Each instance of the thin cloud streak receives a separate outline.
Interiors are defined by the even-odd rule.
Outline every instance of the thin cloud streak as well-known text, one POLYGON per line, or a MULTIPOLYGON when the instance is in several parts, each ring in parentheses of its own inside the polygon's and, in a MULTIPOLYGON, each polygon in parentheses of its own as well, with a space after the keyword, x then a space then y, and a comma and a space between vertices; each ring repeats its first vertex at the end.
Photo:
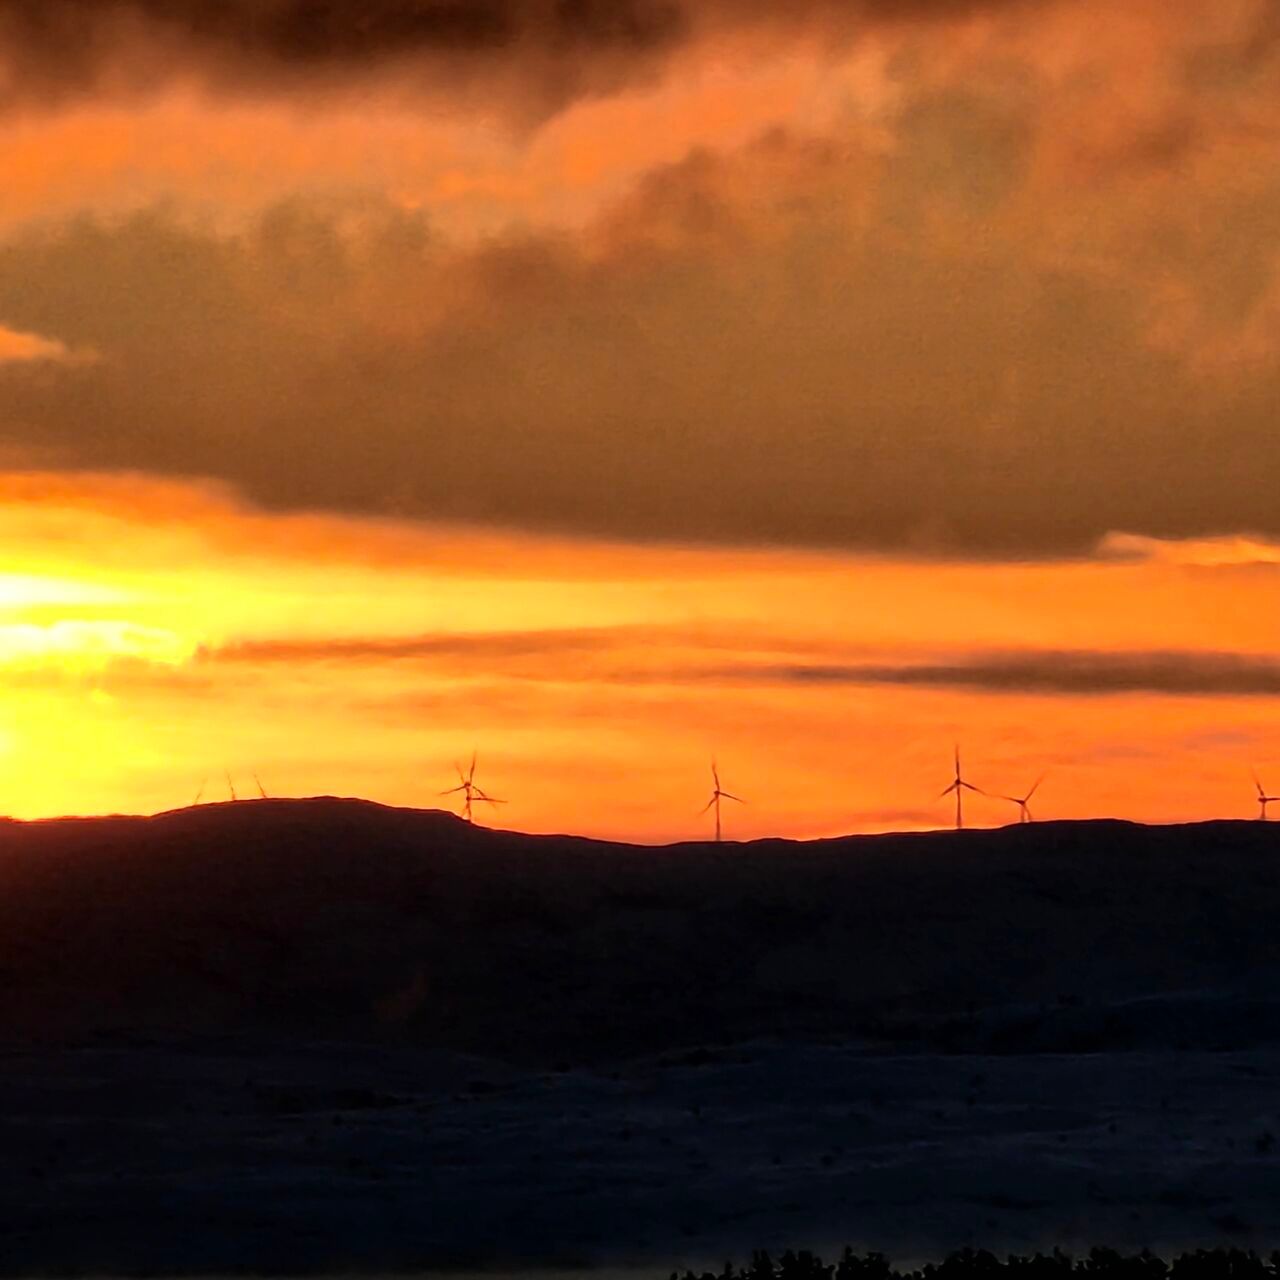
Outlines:
MULTIPOLYGON (((736 662, 707 665, 702 657, 710 650, 732 649, 736 643, 727 631, 715 637, 677 627, 609 626, 593 628, 305 641, 257 640, 201 651, 197 659, 203 663, 288 664, 329 663, 363 665, 420 660, 475 660, 476 672, 561 683, 779 685, 886 685, 947 688, 994 693, 1090 696, 1139 693, 1204 697, 1267 697, 1280 695, 1280 661, 1259 655, 1218 652, 1160 652, 1120 653, 1097 650, 1043 650, 962 656, 950 661, 852 662, 810 661, 797 651, 794 661, 759 662, 747 656, 736 662), (636 647, 647 644, 656 646, 652 663, 635 664, 636 647), (540 665, 504 671, 505 659, 545 659, 540 665), (614 655, 612 664, 572 662, 583 655, 614 655)), ((763 650, 784 651, 786 641, 742 634, 736 645, 745 655, 763 650)))
POLYGON ((671 629, 654 626, 609 626, 592 628, 472 633, 453 633, 396 637, 341 638, 312 641, 287 639, 246 641, 199 651, 198 660, 206 663, 297 664, 313 662, 362 664, 430 658, 500 658, 572 654, 587 651, 603 651, 671 636, 671 629))
POLYGON ((1140 693, 1176 696, 1215 697, 1271 697, 1280 695, 1280 662, 1262 656, 1225 653, 1152 653, 1130 654, 1099 651, 1057 651, 982 657, 959 662, 910 665, 830 664, 782 664, 749 668, 741 674, 748 680, 803 685, 885 685, 939 687, 997 693, 1091 696, 1140 693))
POLYGON ((1193 539, 1162 539, 1124 533, 1114 533, 1106 536, 1099 545, 1100 558, 1132 562, 1151 562, 1205 569, 1266 568, 1280 566, 1280 542, 1263 537, 1243 534, 1193 539))
POLYGON ((0 326, 0 365, 47 362, 68 362, 75 358, 70 350, 60 341, 33 333, 23 332, 0 326))

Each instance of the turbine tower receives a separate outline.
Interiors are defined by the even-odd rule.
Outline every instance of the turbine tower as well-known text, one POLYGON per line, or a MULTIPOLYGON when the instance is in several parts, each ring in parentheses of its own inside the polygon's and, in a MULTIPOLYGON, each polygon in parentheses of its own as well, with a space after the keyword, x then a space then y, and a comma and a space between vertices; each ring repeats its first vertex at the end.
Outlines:
POLYGON ((939 795, 939 799, 944 798, 953 792, 955 793, 955 825, 957 830, 963 829, 962 798, 962 793, 965 789, 980 794, 985 794, 981 789, 963 779, 961 769, 959 748, 957 743, 954 750, 954 760, 955 774, 952 783, 939 795))
POLYGON ((1268 796, 1255 772, 1253 778, 1256 788, 1259 805, 1258 819, 1262 821, 1268 821, 1267 808, 1268 803, 1280 801, 1280 796, 1268 796))
POLYGON ((1047 774, 1042 773, 1024 797, 1002 795, 998 797, 1006 800, 1019 806, 1019 824, 1031 823, 1034 819, 1029 807, 1029 802, 1047 774))
POLYGON ((718 844, 722 840, 721 809, 720 802, 722 798, 731 800, 741 804, 746 804, 744 800, 722 789, 716 764, 713 759, 711 766, 711 770, 713 778, 713 790, 710 800, 700 813, 704 813, 714 807, 715 815, 715 839, 718 844))
POLYGON ((473 802, 478 801, 496 806, 507 801, 489 796, 475 784, 474 779, 478 757, 474 751, 469 769, 465 774, 460 764, 454 763, 460 780, 459 785, 439 794, 443 796, 461 793, 463 797, 463 805, 461 815, 466 822, 473 823, 473 802))

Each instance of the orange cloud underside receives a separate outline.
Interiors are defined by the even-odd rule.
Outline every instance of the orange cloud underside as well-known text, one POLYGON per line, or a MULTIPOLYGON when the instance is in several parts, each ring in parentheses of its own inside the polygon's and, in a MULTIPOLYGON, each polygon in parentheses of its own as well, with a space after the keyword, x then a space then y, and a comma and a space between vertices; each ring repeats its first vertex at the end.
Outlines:
POLYGON ((355 101, 267 102, 215 100, 194 91, 172 92, 153 102, 92 104, 6 122, 0 130, 0 170, 6 187, 0 225, 66 215, 86 207, 127 211, 160 199, 175 199, 226 219, 301 192, 386 191, 410 208, 429 207, 440 226, 455 235, 472 236, 527 222, 579 223, 653 167, 676 163, 697 147, 732 149, 775 127, 825 128, 851 113, 873 119, 891 99, 880 50, 871 46, 836 62, 800 48, 779 59, 727 48, 688 54, 660 83, 573 105, 530 133, 517 132, 499 119, 447 115, 377 92, 355 101))
MULTIPOLYGON (((659 840, 706 834, 699 816, 710 756, 718 755, 727 784, 752 803, 726 817, 736 837, 945 825, 950 810, 933 798, 945 783, 951 741, 961 739, 975 780, 994 791, 1017 791, 1050 767, 1038 812, 1045 817, 1110 813, 1154 819, 1249 813, 1249 765, 1280 758, 1265 697, 1081 696, 796 680, 786 673, 861 663, 955 660, 975 653, 1068 650, 1264 654, 1280 643, 1280 620, 1255 606, 1257 586, 1276 570, 1242 544, 1222 549, 1207 570, 1202 546, 1183 563, 1173 554, 1055 565, 949 565, 839 556, 631 548, 332 518, 270 516, 244 507, 220 490, 137 479, 22 475, 0 482, 0 537, 11 550, 0 583, 0 769, 9 810, 19 815, 170 808, 190 801, 205 777, 217 797, 225 769, 249 791, 254 771, 274 794, 357 793, 394 803, 435 806, 456 758, 478 749, 486 787, 511 802, 497 816, 504 825, 659 840), (1169 791, 1170 776, 1196 780, 1169 791)), ((1004 802, 974 797, 971 820, 996 823, 1011 817, 1004 802)))
POLYGON ((1107 182, 1111 219, 1125 217, 1125 197, 1110 188, 1122 169, 1139 178, 1128 199, 1150 182, 1158 189, 1196 165, 1200 177, 1228 187, 1251 180, 1246 158, 1266 162, 1280 114, 1263 62, 1217 91, 1189 92, 1189 71, 1244 45, 1265 20, 1266 0, 1195 1, 1176 10, 1150 0, 1075 3, 991 10, 916 30, 910 25, 860 29, 856 39, 793 30, 785 39, 722 31, 677 53, 650 79, 574 101, 535 125, 514 123, 500 112, 450 111, 448 101, 422 100, 393 77, 341 95, 318 85, 283 98, 223 94, 194 84, 172 85, 157 97, 107 99, 12 116, 0 126, 1 226, 93 209, 131 209, 168 199, 218 217, 235 217, 296 193, 378 190, 431 213, 450 235, 479 236, 530 222, 579 225, 653 169, 679 162, 700 148, 730 152, 773 130, 784 129, 892 152, 901 112, 916 94, 954 89, 1018 103, 1036 115, 1037 145, 1026 187, 1028 214, 1044 217, 1043 198, 1072 196, 1087 207, 1096 182, 1107 182), (1174 163, 1170 149, 1185 132, 1195 143, 1174 163))

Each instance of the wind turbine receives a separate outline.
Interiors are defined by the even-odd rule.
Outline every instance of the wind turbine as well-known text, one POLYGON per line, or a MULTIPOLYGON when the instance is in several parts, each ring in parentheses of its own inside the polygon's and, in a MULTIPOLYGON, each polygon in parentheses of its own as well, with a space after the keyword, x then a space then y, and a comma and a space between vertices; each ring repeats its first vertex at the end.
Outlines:
POLYGON ((192 802, 192 807, 198 806, 201 802, 207 781, 208 780, 203 778, 192 802))
POLYGON ((744 800, 722 789, 715 760, 710 766, 713 777, 713 791, 710 799, 700 814, 714 807, 715 813, 715 839, 717 843, 722 840, 721 817, 721 809, 720 802, 722 798, 729 799, 741 804, 746 804, 744 800))
POLYGON ((962 800, 962 791, 968 790, 981 794, 987 794, 979 788, 963 779, 961 769, 959 748, 957 743, 954 750, 955 775, 953 782, 937 797, 941 799, 954 791, 956 799, 956 830, 963 829, 962 800))
POLYGON ((505 804, 505 800, 490 797, 473 782, 478 758, 474 751, 469 769, 465 774, 460 764, 454 763, 461 783, 457 786, 441 793, 442 797, 462 792, 463 799, 462 818, 469 823, 473 822, 473 802, 479 801, 493 805, 505 804))
POLYGON ((1263 821, 1267 821, 1267 805, 1272 802, 1280 801, 1280 796, 1268 796, 1255 772, 1253 778, 1257 792, 1260 809, 1258 818, 1263 821))
POLYGON ((238 800, 238 796, 230 774, 228 771, 225 775, 230 795, 230 799, 234 802, 238 800))
POLYGON ((1018 805, 1020 810, 1019 824, 1031 823, 1034 819, 1029 807, 1030 800, 1047 775, 1043 772, 1024 797, 1002 795, 998 797, 1018 805))
POLYGON ((269 798, 256 772, 252 775, 261 799, 265 800, 269 798))

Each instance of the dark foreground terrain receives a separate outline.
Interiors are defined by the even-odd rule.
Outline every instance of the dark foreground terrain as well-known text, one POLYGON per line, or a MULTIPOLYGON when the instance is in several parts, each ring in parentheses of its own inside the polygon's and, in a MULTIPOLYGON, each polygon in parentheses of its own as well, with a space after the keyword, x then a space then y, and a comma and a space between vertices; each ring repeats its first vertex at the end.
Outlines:
POLYGON ((320 799, 212 806, 155 817, 7 825, 0 835, 0 1268, 8 1271, 363 1270, 646 1264, 663 1270, 788 1246, 882 1248, 903 1262, 969 1243, 1024 1251, 1053 1245, 1179 1248, 1226 1241, 1268 1250, 1280 1240, 1280 829, 1259 822, 1152 828, 1109 822, 1036 825, 990 832, 646 849, 482 831, 443 814, 320 799))

